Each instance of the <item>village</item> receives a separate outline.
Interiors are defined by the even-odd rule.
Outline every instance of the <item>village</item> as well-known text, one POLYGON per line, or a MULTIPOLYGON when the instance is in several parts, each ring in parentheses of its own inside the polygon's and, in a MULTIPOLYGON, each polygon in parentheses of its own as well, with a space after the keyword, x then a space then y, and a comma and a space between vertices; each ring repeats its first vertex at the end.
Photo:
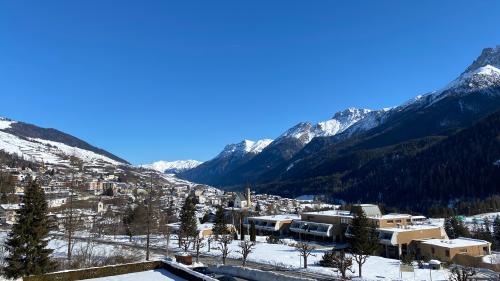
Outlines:
MULTIPOLYGON (((321 262, 327 252, 349 252, 353 229, 353 220, 360 211, 365 215, 369 225, 375 228, 379 246, 377 251, 380 258, 372 256, 365 267, 365 276, 377 278, 384 275, 373 271, 375 260, 378 264, 401 261, 391 268, 392 277, 403 276, 403 271, 427 276, 429 270, 435 271, 436 280, 446 280, 451 266, 457 265, 469 268, 483 268, 487 277, 499 270, 498 254, 492 253, 492 244, 485 240, 461 237, 449 238, 446 232, 444 219, 407 214, 390 213, 384 214, 376 204, 366 204, 340 205, 323 203, 313 198, 292 199, 263 194, 255 194, 249 185, 244 192, 229 192, 205 185, 196 184, 150 170, 126 167, 113 169, 109 167, 63 166, 43 164, 34 168, 14 168, 3 166, 1 170, 4 179, 1 197, 0 220, 4 238, 12 225, 16 223, 18 211, 21 207, 25 188, 34 180, 40 183, 46 197, 52 242, 58 250, 54 257, 65 265, 60 269, 71 269, 114 264, 110 261, 102 263, 102 257, 111 254, 97 251, 90 253, 83 251, 90 244, 109 247, 113 242, 125 248, 120 251, 113 251, 114 263, 118 260, 132 262, 168 256, 193 268, 204 268, 204 264, 199 261, 201 256, 222 256, 224 260, 240 260, 238 241, 250 241, 247 260, 257 263, 272 264, 274 271, 280 268, 296 268, 316 278, 339 275, 339 269, 330 269, 321 262), (193 241, 183 240, 180 233, 182 226, 181 215, 183 207, 189 199, 194 201, 197 237, 193 241), (223 248, 218 247, 215 230, 222 211, 230 239, 223 248), (284 249, 295 253, 289 257, 272 257, 284 249), (76 263, 80 258, 83 254, 87 260, 76 263), (158 248, 165 249, 164 255, 158 253, 158 248), (73 260, 72 265, 66 260, 73 260)), ((351 275, 356 276, 356 264, 353 260, 351 275)), ((219 259, 204 262, 218 264, 219 259)))

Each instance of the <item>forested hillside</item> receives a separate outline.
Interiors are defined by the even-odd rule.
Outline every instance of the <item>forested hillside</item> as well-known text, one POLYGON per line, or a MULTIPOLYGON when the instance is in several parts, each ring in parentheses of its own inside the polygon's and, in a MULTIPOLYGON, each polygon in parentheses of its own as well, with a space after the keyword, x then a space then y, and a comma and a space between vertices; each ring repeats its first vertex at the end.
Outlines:
POLYGON ((340 199, 349 201, 382 202, 390 206, 424 210, 438 203, 447 203, 456 200, 470 200, 486 197, 500 192, 500 130, 500 110, 479 122, 448 137, 427 137, 377 149, 360 150, 344 156, 344 161, 336 161, 346 166, 338 167, 335 172, 327 176, 321 176, 299 180, 282 181, 257 186, 258 190, 264 190, 292 196, 309 193, 324 194, 333 199, 340 199))

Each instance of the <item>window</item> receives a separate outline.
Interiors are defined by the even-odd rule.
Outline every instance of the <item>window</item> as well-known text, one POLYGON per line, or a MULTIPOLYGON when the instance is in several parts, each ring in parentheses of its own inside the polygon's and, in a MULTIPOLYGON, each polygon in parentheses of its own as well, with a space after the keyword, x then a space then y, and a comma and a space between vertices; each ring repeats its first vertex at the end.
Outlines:
POLYGON ((387 223, 394 223, 394 221, 392 220, 387 220, 387 223))
POLYGON ((450 257, 450 250, 447 249, 445 252, 446 257, 450 257))
POLYGON ((488 253, 488 247, 483 247, 483 251, 484 253, 488 253))
POLYGON ((435 250, 434 247, 431 247, 431 253, 434 254, 435 254, 435 250))
POLYGON ((406 219, 406 222, 409 222, 407 223, 411 222, 411 219, 406 219))
POLYGON ((401 223, 401 220, 396 220, 396 223, 401 223))
POLYGON ((458 251, 461 253, 466 253, 467 251, 467 249, 466 248, 462 248, 458 251))

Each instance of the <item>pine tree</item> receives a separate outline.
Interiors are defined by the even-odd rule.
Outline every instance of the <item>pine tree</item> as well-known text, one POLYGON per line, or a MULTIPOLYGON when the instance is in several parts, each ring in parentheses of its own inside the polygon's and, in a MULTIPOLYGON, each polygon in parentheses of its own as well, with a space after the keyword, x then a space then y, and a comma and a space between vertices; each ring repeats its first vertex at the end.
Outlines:
POLYGON ((189 246, 189 242, 190 238, 194 238, 198 235, 197 226, 196 209, 194 201, 191 195, 186 198, 186 199, 184 204, 180 212, 180 223, 179 236, 186 239, 184 247, 186 252, 189 246))
POLYGON ((483 221, 483 227, 481 235, 481 239, 491 242, 493 241, 493 238, 491 228, 491 223, 487 216, 485 217, 483 221))
POLYGON ((53 251, 47 248, 48 241, 46 238, 48 234, 47 209, 47 205, 44 192, 37 182, 33 181, 26 189, 22 207, 17 213, 18 218, 9 234, 6 246, 9 255, 6 260, 8 264, 5 270, 6 276, 10 278, 17 278, 30 275, 47 273, 55 268, 55 264, 50 260, 49 256, 53 251))
POLYGON ((445 220, 445 230, 447 234, 450 239, 454 239, 460 237, 471 237, 471 235, 469 231, 462 221, 458 219, 455 217, 450 217, 445 220))
POLYGON ((468 228, 467 228, 462 220, 455 219, 456 224, 454 225, 455 229, 455 234, 456 232, 457 237, 471 237, 471 234, 468 228))
POLYGON ((226 218, 224 214, 224 210, 222 206, 220 204, 217 208, 215 216, 215 222, 212 230, 214 235, 218 238, 218 236, 227 234, 228 233, 227 224, 226 218))
POLYGON ((240 221, 240 240, 243 240, 241 241, 245 240, 245 230, 243 220, 242 218, 240 221))
POLYGON ((369 222, 364 212, 361 208, 355 208, 356 213, 352 221, 352 225, 351 226, 352 230, 351 232, 353 236, 351 243, 352 249, 352 255, 354 259, 358 265, 358 271, 359 277, 362 277, 362 266, 366 261, 369 255, 372 255, 376 253, 380 247, 375 226, 369 224, 369 222))
POLYGON ((449 217, 445 219, 445 223, 444 225, 445 231, 450 239, 454 239, 458 237, 455 230, 454 223, 455 218, 453 217, 449 217))
POLYGON ((493 241, 494 243, 493 248, 496 250, 500 249, 500 216, 497 215, 493 223, 493 230, 494 232, 493 237, 493 241))
POLYGON ((250 228, 249 232, 250 237, 250 241, 255 242, 256 240, 256 230, 255 223, 256 222, 252 221, 250 223, 250 228))
POLYGON ((478 218, 473 218, 472 222, 472 226, 473 238, 474 238, 478 239, 481 231, 479 223, 477 219, 478 218))

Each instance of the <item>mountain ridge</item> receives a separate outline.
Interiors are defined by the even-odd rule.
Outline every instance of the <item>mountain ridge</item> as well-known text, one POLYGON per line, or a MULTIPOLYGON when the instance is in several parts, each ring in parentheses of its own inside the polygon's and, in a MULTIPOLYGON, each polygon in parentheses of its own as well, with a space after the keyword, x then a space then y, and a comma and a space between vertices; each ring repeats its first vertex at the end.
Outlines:
MULTIPOLYGON (((384 157, 384 153, 389 153, 394 145, 426 139, 423 143, 436 141, 441 138, 450 136, 463 129, 473 125, 477 121, 500 109, 500 71, 497 66, 500 62, 500 47, 483 49, 480 56, 455 79, 441 89, 414 98, 396 107, 367 111, 362 118, 331 135, 312 136, 314 124, 303 122, 289 129, 261 152, 239 165, 215 177, 204 177, 212 184, 219 185, 231 190, 242 188, 248 183, 256 185, 259 191, 270 192, 263 187, 270 184, 281 187, 272 191, 280 195, 291 196, 316 193, 305 185, 295 192, 287 194, 287 187, 296 189, 294 182, 301 182, 308 178, 325 177, 335 175, 339 180, 346 171, 359 169, 377 157, 384 157)), ((197 181, 195 168, 183 176, 191 180, 197 181)), ((325 192, 324 188, 318 188, 315 192, 325 192)), ((334 186, 336 180, 325 184, 334 186)))
POLYGON ((204 162, 193 160, 186 160, 166 161, 160 160, 149 164, 145 164, 139 165, 139 167, 156 170, 157 171, 168 174, 175 174, 189 170, 194 168, 198 166, 204 162))
POLYGON ((0 149, 12 154, 17 154, 18 156, 25 157, 34 161, 47 161, 55 163, 65 163, 70 156, 76 156, 87 162, 103 161, 115 165, 129 165, 129 162, 103 149, 94 146, 76 137, 52 128, 44 128, 31 124, 13 120, 5 117, 0 117, 0 149))

